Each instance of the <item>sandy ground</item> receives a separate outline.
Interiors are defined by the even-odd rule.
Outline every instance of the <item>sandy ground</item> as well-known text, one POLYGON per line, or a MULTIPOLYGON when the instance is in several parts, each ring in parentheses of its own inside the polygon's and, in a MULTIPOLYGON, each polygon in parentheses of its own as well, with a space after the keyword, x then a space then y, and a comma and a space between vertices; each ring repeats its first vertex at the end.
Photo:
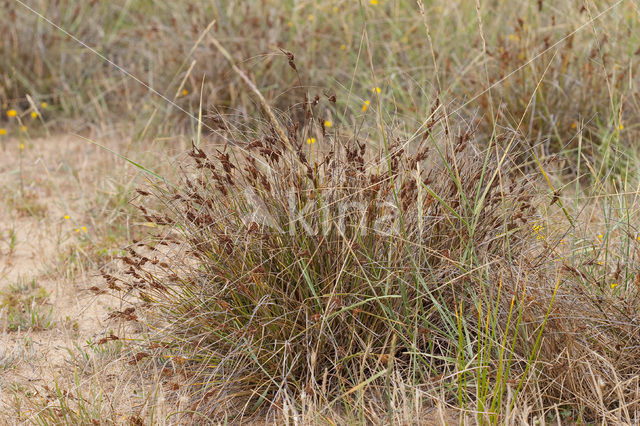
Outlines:
POLYGON ((65 136, 22 140, 4 140, 0 157, 0 299, 2 305, 0 355, 0 424, 28 421, 42 405, 56 400, 56 384, 62 392, 70 392, 75 380, 90 380, 93 376, 79 371, 96 366, 92 360, 83 358, 83 352, 90 358, 98 352, 92 351, 88 342, 96 342, 117 325, 108 321, 108 312, 120 304, 117 299, 90 291, 90 287, 101 284, 96 272, 101 265, 91 254, 98 246, 108 253, 109 244, 104 242, 105 228, 114 217, 109 200, 117 183, 108 174, 96 171, 115 171, 122 168, 122 161, 76 136, 65 136), (20 322, 11 317, 9 311, 14 299, 23 300, 43 317, 45 326, 33 328, 29 320, 20 322), (38 296, 31 305, 27 302, 32 295, 38 296))

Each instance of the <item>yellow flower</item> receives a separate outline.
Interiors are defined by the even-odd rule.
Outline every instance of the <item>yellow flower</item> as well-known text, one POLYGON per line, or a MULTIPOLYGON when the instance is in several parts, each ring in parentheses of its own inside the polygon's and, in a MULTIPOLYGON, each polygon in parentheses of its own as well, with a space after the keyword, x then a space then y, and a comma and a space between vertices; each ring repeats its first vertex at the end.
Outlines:
POLYGON ((623 130, 624 129, 624 125, 621 123, 620 122, 619 129, 619 130, 623 130))
POLYGON ((610 289, 615 289, 618 285, 617 283, 611 283, 610 287, 612 288, 610 289))
POLYGON ((40 108, 46 109, 48 107, 48 103, 43 101, 40 105, 42 107, 40 108))
POLYGON ((315 20, 315 16, 313 14, 309 14, 307 19, 309 20, 307 21, 311 21, 315 20))
POLYGON ((370 4, 372 5, 376 5, 378 4, 378 0, 370 0, 370 4))
POLYGON ((379 94, 381 93, 381 89, 378 87, 376 87, 372 90, 375 92, 379 94))
POLYGON ((9 109, 11 110, 8 110, 6 114, 7 114, 8 117, 16 117, 17 115, 17 111, 13 109, 9 109))
POLYGON ((370 101, 368 100, 366 100, 363 105, 362 107, 362 111, 365 112, 367 111, 369 104, 370 106, 370 101))
POLYGON ((35 119, 36 118, 38 117, 38 113, 35 111, 34 110, 31 114, 30 113, 31 117, 35 119))
POLYGON ((24 149, 24 145, 22 142, 19 146, 19 149, 22 150, 24 149))
POLYGON ((288 21, 287 25, 289 25, 287 26, 291 28, 295 25, 294 24, 292 21, 288 21))
POLYGON ((315 143, 316 143, 316 139, 312 137, 307 139, 307 144, 311 145, 315 143))
POLYGON ((324 125, 326 127, 332 127, 332 125, 333 125, 331 121, 327 120, 325 120, 324 125))
POLYGON ((345 49, 346 51, 346 45, 344 44, 343 43, 340 47, 340 49, 344 51, 345 49))
POLYGON ((81 227, 82 231, 86 233, 87 232, 87 228, 84 226, 81 227))
POLYGON ((80 231, 79 227, 78 229, 77 227, 74 231, 77 233, 81 232, 80 231))
POLYGON ((7 134, 7 130, 3 128, 0 128, 0 137, 1 135, 5 135, 7 134))
POLYGON ((70 218, 70 216, 69 215, 65 215, 64 218, 65 220, 69 220, 70 218))
POLYGON ((187 89, 183 89, 181 92, 183 96, 189 95, 187 94, 189 93, 187 89))
POLYGON ((574 121, 571 126, 572 129, 576 129, 577 125, 576 121, 575 123, 574 121))
POLYGON ((599 240, 602 240, 604 236, 602 235, 604 234, 600 234, 597 236, 599 240))

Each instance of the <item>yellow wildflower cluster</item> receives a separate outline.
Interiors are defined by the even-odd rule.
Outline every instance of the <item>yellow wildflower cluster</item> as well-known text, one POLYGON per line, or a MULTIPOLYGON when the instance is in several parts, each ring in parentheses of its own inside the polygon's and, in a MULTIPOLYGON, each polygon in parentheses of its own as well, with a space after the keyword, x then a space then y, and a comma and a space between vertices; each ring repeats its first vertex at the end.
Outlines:
POLYGON ((537 224, 532 227, 533 232, 536 234, 536 239, 539 240, 543 240, 547 239, 541 234, 541 232, 543 229, 544 228, 540 225, 537 225, 537 224))
MULTIPOLYGON (((85 233, 89 232, 88 231, 86 226, 79 226, 81 227, 74 228, 74 232, 77 233, 81 233, 81 232, 85 233)), ((68 214, 67 214, 63 216, 64 220, 70 220, 71 218, 72 217, 68 214)))
MULTIPOLYGON (((18 127, 16 128, 21 132, 26 132, 28 129, 24 122, 22 118, 28 114, 32 119, 36 119, 40 116, 40 112, 34 104, 32 111, 24 111, 24 114, 13 108, 6 110, 5 114, 8 118, 17 120, 18 127)), ((49 107, 48 102, 44 101, 40 103, 40 109, 45 109, 49 107)), ((8 135, 8 130, 5 128, 0 128, 0 136, 8 135)), ((24 147, 21 143, 20 149, 24 149, 24 147)))

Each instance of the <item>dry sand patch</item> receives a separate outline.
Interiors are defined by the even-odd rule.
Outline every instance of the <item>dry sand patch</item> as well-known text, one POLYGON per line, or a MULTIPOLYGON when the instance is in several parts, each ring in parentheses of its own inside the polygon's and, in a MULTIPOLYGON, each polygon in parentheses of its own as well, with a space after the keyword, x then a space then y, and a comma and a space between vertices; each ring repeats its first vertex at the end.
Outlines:
MULTIPOLYGON (((0 356, 0 412, 10 415, 5 420, 15 421, 16 397, 55 401, 56 382, 64 392, 69 392, 74 382, 74 373, 79 372, 79 380, 90 385, 89 369, 104 368, 100 386, 117 376, 118 355, 104 356, 106 363, 97 364, 94 360, 84 359, 87 365, 82 366, 83 354, 94 355, 87 342, 96 342, 110 329, 119 325, 108 322, 108 312, 119 306, 119 300, 106 296, 97 295, 88 289, 99 282, 96 271, 106 259, 90 260, 90 253, 104 238, 103 220, 114 213, 109 211, 107 200, 114 183, 111 172, 123 167, 112 156, 78 137, 63 136, 22 141, 22 150, 18 141, 8 141, 0 158, 0 218, 0 288, 3 313, 0 322, 2 329, 0 356)), ((20 420, 27 420, 31 413, 27 403, 18 412, 20 420)), ((103 249, 108 252, 109 248, 106 242, 103 249)))

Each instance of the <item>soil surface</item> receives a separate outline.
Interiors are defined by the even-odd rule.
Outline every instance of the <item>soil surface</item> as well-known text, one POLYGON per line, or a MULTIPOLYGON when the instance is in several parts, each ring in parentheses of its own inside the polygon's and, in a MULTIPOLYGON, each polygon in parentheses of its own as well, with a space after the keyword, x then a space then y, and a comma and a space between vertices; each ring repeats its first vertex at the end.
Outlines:
MULTIPOLYGON (((3 424, 33 420, 42 408, 57 404, 56 388, 63 393, 81 392, 85 382, 88 394, 71 396, 76 399, 90 399, 97 389, 100 393, 121 384, 107 382, 110 374, 114 379, 119 357, 109 352, 118 348, 95 347, 94 343, 106 335, 112 327, 118 327, 107 319, 109 311, 118 308, 120 300, 91 290, 92 286, 101 284, 97 270, 110 256, 111 247, 105 241, 109 228, 114 222, 114 213, 111 208, 115 189, 121 184, 104 172, 122 169, 122 161, 78 136, 46 137, 45 138, 2 141, 0 160, 0 300, 2 306, 0 356, 0 420, 3 424), (98 386, 94 383, 99 375, 101 380, 98 386), (101 253, 96 261, 94 253, 101 253)), ((118 396, 107 391, 103 396, 104 403, 113 405, 118 396)))

